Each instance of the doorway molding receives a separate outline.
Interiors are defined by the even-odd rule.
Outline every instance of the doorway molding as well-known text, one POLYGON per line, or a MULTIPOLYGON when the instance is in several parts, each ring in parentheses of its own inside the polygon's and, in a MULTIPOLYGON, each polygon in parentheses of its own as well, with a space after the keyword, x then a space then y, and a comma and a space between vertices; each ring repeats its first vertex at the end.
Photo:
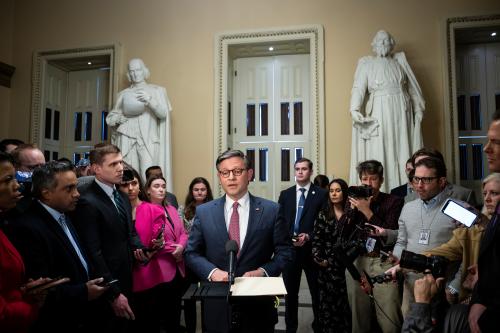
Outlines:
POLYGON ((30 132, 30 141, 41 147, 42 139, 42 131, 43 107, 44 103, 43 96, 45 82, 46 68, 49 61, 54 60, 78 58, 89 56, 110 55, 109 101, 109 105, 112 106, 117 92, 118 87, 119 71, 121 62, 121 44, 117 43, 113 43, 105 45, 75 48, 46 50, 38 50, 33 53, 32 80, 30 132))
POLYGON ((446 87, 444 90, 444 109, 445 123, 445 156, 447 164, 453 166, 449 171, 449 177, 454 183, 460 184, 459 174, 458 131, 457 97, 456 80, 456 46, 455 31, 458 29, 482 27, 487 26, 500 25, 500 14, 493 15, 473 16, 448 18, 445 24, 445 33, 446 51, 444 55, 445 81, 446 87))
MULTIPOLYGON (((214 121, 213 125, 214 131, 214 159, 228 148, 228 96, 230 58, 228 52, 230 46, 270 42, 275 42, 297 40, 308 40, 310 47, 310 85, 311 135, 311 154, 308 158, 315 164, 317 173, 324 173, 325 167, 325 137, 324 86, 324 31, 322 25, 311 25, 270 28, 255 30, 249 30, 217 33, 214 42, 214 121)), ((215 174, 213 184, 219 184, 215 174)))

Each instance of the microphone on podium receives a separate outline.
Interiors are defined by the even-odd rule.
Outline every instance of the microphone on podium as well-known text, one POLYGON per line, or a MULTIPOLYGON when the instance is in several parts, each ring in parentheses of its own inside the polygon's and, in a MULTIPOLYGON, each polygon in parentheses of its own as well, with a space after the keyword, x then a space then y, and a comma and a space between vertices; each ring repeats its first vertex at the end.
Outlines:
POLYGON ((235 271, 236 261, 236 256, 238 252, 239 248, 237 242, 234 240, 228 240, 225 245, 226 254, 228 254, 229 258, 229 259, 228 281, 231 286, 234 282, 235 271))

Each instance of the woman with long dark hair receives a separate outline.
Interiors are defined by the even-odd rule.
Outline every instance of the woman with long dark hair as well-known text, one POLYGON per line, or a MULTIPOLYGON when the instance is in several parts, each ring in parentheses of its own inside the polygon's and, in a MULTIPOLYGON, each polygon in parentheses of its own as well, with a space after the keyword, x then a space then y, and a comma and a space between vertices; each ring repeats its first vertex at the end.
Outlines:
POLYGON ((132 204, 137 203, 135 210, 135 227, 142 243, 149 248, 152 252, 149 262, 141 265, 136 265, 133 272, 133 288, 136 308, 137 320, 136 326, 138 331, 151 332, 159 332, 162 319, 166 323, 168 332, 180 332, 179 325, 180 320, 182 288, 185 271, 183 252, 187 242, 187 234, 175 208, 166 201, 166 181, 161 175, 153 175, 147 180, 144 190, 140 190, 140 181, 139 176, 135 171, 134 178, 127 187, 122 185, 122 190, 127 190, 132 204), (147 201, 140 201, 140 195, 143 191, 147 201))
POLYGON ((320 267, 318 280, 320 294, 319 319, 320 331, 325 333, 336 332, 351 332, 351 317, 347 294, 345 275, 345 266, 336 261, 334 252, 335 246, 342 242, 349 228, 347 216, 345 212, 346 203, 348 198, 347 192, 348 186, 344 180, 340 179, 334 179, 329 184, 329 195, 328 206, 320 212, 315 223, 312 245, 312 252, 314 260, 320 267))
POLYGON ((185 228, 189 232, 191 228, 194 218, 197 206, 207 202, 213 200, 213 196, 211 188, 209 182, 205 178, 201 177, 196 177, 191 181, 185 201, 185 205, 179 207, 179 214, 183 220, 185 228))

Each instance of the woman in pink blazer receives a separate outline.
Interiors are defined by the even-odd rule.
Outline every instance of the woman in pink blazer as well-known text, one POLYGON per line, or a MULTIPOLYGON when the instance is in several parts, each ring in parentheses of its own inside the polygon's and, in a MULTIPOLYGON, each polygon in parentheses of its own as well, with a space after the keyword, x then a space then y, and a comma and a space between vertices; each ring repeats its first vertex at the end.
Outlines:
MULTIPOLYGON (((178 332, 180 319, 181 307, 182 288, 185 271, 183 252, 186 246, 188 237, 182 222, 177 213, 176 209, 165 201, 166 187, 165 179, 160 176, 153 176, 147 180, 144 192, 148 202, 140 201, 139 196, 141 192, 139 180, 136 173, 134 179, 129 186, 127 192, 130 200, 135 209, 135 227, 143 244, 150 249, 150 259, 147 263, 135 265, 133 273, 134 311, 136 315, 136 325, 138 330, 146 332, 159 332, 161 319, 168 325, 167 332, 178 332)), ((121 190, 125 190, 126 185, 124 183, 121 190)))

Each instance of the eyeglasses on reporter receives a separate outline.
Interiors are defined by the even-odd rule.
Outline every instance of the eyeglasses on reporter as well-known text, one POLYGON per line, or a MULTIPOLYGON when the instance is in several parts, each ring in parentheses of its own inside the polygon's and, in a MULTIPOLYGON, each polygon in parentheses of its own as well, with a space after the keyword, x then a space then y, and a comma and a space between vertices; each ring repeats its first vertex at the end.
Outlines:
POLYGON ((418 184, 421 182, 424 184, 429 184, 435 179, 437 179, 442 178, 437 176, 431 177, 421 177, 413 176, 411 180, 412 183, 414 184, 418 184))

